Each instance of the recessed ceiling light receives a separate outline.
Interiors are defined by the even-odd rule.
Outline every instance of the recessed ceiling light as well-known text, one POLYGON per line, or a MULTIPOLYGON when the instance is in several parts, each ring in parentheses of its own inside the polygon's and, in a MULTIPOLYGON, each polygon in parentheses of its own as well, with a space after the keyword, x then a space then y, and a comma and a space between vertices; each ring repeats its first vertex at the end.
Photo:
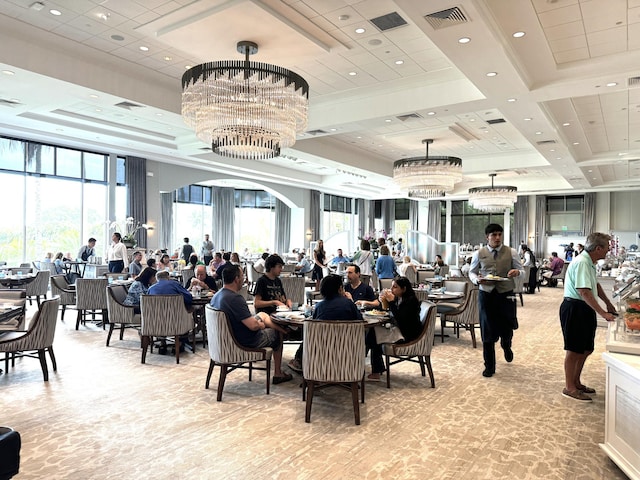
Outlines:
POLYGON ((493 77, 497 76, 497 72, 489 72, 485 75, 488 77, 493 77))
POLYGON ((357 74, 357 72, 353 71, 352 71, 347 74, 351 76, 356 76, 357 74))
POLYGON ((192 68, 192 66, 191 65, 187 65, 186 64, 185 69, 189 70, 188 69, 192 68))
POLYGON ((350 17, 349 15, 343 14, 338 16, 338 20, 343 21, 345 21, 349 19, 350 17))
POLYGON ((329 130, 333 132, 337 131, 337 128, 332 128, 329 130))
POLYGON ((475 118, 472 118, 468 120, 471 122, 475 122, 475 118))
POLYGON ((160 117, 164 115, 161 113, 156 113, 156 116, 160 117))
POLYGON ((97 16, 100 19, 104 21, 107 21, 110 17, 111 14, 109 13, 98 13, 97 16))
POLYGON ((588 173, 592 173, 593 171, 594 170, 590 169, 589 168, 588 173))
POLYGON ((533 119, 529 117, 526 118, 524 118, 524 121, 530 121, 533 119))
POLYGON ((435 111, 431 111, 427 113, 427 115, 432 116, 436 114, 436 113, 435 111))
POLYGON ((400 65, 404 64, 404 61, 402 60, 396 60, 395 63, 396 65, 400 65))
POLYGON ((617 82, 610 82, 605 85, 608 87, 610 87, 617 86, 617 82))
POLYGON ((593 180, 597 180, 597 178, 596 177, 592 177, 593 180))
POLYGON ((570 124, 569 122, 568 122, 564 122, 566 123, 561 124, 566 127, 571 125, 570 124))
POLYGON ((362 137, 360 136, 355 137, 358 139, 362 139, 362 137))
POLYGON ((165 61, 171 61, 172 59, 172 57, 170 56, 166 56, 164 57, 163 57, 165 61))
POLYGON ((628 154, 625 152, 620 152, 622 153, 618 153, 618 156, 622 156, 628 154))
POLYGON ((543 132, 539 131, 536 131, 535 134, 538 135, 542 135, 543 132))
POLYGON ((51 14, 55 16, 59 16, 63 14, 58 10, 54 9, 52 9, 48 12, 51 14))
POLYGON ((139 48, 140 50, 145 52, 149 51, 149 47, 145 46, 140 46, 139 48))
POLYGON ((458 40, 459 43, 464 44, 468 43, 472 40, 468 37, 463 37, 458 40))
POLYGON ((110 36, 111 39, 117 41, 122 41, 124 40, 124 36, 116 34, 110 36))
POLYGON ((382 44, 382 40, 378 39, 379 38, 375 38, 368 41, 368 44, 372 46, 377 46, 382 44))
POLYGON ((360 27, 355 29, 355 33, 360 34, 364 33, 366 31, 365 29, 360 27))
POLYGON ((95 94, 90 94, 89 97, 91 98, 95 98, 93 99, 98 98, 99 98, 99 96, 95 94))
POLYGON ((515 102, 518 100, 515 98, 508 98, 507 101, 510 102, 515 102))
POLYGON ((389 123, 393 120, 389 119, 385 119, 386 124, 387 123, 389 123))
POLYGON ((573 142, 573 145, 579 145, 579 142, 573 142))
POLYGON ((563 158, 561 157, 556 157, 556 160, 560 160, 563 158))
POLYGON ((516 31, 518 32, 515 32, 511 35, 515 38, 523 38, 521 37, 525 36, 525 32, 521 31, 516 31))
POLYGON ((96 108, 95 111, 98 112, 102 112, 102 109, 96 108))
POLYGON ((555 149, 551 149, 548 151, 552 152, 555 152, 555 149))
POLYGON ((10 70, 2 70, 2 73, 5 75, 11 76, 15 75, 15 72, 10 70))

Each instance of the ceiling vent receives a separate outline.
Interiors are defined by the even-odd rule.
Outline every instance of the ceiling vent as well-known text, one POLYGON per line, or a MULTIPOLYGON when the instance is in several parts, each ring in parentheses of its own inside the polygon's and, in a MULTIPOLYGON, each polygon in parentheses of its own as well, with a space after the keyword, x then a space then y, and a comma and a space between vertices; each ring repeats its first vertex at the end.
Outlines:
POLYGON ((20 102, 11 100, 5 99, 0 98, 0 105, 4 106, 13 107, 14 107, 21 104, 20 102))
POLYGON ((469 21, 463 10, 459 7, 455 7, 429 14, 424 17, 431 26, 436 30, 460 24, 468 23, 469 21))
POLYGON ((501 118, 496 119, 486 120, 486 123, 493 125, 495 124, 506 123, 505 119, 501 118))
POLYGON ((393 12, 388 14, 368 20, 382 32, 390 30, 408 24, 397 12, 393 12))
POLYGON ((317 130, 313 130, 306 132, 306 133, 314 136, 327 134, 328 132, 321 129, 315 129, 317 130))
POLYGON ((640 76, 635 76, 637 77, 630 77, 628 80, 628 87, 636 87, 640 86, 640 76))
POLYGON ((556 144, 557 142, 554 140, 542 140, 544 141, 540 141, 536 142, 536 144, 541 146, 546 145, 556 144))
POLYGON ((409 113, 411 114, 402 115, 395 117, 398 119, 403 122, 413 119, 419 119, 423 118, 420 114, 416 113, 409 113))
POLYGON ((145 106, 126 101, 124 101, 114 105, 117 107, 129 110, 131 110, 135 108, 145 108, 143 107, 145 106))

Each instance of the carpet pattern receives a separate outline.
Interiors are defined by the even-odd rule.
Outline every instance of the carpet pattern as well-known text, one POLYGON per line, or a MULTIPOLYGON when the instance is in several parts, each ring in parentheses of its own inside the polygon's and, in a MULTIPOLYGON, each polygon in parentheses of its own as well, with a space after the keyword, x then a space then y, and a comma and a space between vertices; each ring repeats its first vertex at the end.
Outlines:
MULTIPOLYGON (((413 479, 622 479, 627 478, 597 445, 604 440, 604 404, 605 370, 601 355, 604 349, 605 329, 597 329, 596 350, 585 366, 582 382, 598 390, 592 403, 585 404, 562 397, 564 352, 558 318, 562 288, 543 288, 540 293, 524 296, 525 305, 518 310, 520 329, 514 334, 514 363, 507 364, 498 345, 496 374, 491 378, 482 377, 482 351, 472 348, 469 332, 437 341, 431 355, 437 388, 430 389, 428 377, 420 377, 419 366, 406 362, 392 367, 392 387, 389 391, 384 382, 366 384, 366 403, 361 406, 361 426, 354 425, 350 393, 336 388, 319 391, 314 397, 310 424, 305 424, 299 374, 290 382, 273 386, 268 397, 264 390, 264 372, 255 372, 251 383, 243 369, 229 374, 222 402, 215 401, 219 369, 214 370, 210 391, 204 389, 209 354, 199 346, 195 353, 182 353, 179 366, 172 355, 147 354, 147 365, 141 365, 138 333, 128 330, 122 342, 114 335, 110 347, 105 347, 106 332, 90 324, 74 331, 74 311, 67 313, 66 323, 59 320, 54 345, 59 370, 44 384, 38 360, 22 359, 7 373, 0 375, 0 423, 17 429, 23 440, 20 479, 257 479, 376 478, 413 479)), ((286 344, 285 362, 292 358, 297 346, 286 344)))

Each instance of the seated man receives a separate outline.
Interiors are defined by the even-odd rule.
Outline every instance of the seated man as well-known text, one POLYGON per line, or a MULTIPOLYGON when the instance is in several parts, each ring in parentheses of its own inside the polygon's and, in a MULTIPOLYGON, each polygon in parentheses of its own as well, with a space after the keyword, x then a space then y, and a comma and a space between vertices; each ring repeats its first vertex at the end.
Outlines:
POLYGON ((291 380, 292 376, 281 371, 282 352, 282 337, 283 329, 271 321, 270 316, 262 312, 252 316, 250 312, 245 299, 238 293, 242 287, 244 278, 240 267, 232 264, 222 272, 224 287, 214 295, 211 301, 211 306, 224 312, 229 320, 236 339, 240 345, 250 348, 260 348, 269 347, 273 348, 274 366, 273 384, 279 384, 291 380))
POLYGON ((564 265, 564 261, 560 258, 558 256, 557 252, 552 252, 549 265, 540 267, 543 271, 542 276, 545 280, 542 285, 552 284, 553 282, 551 276, 557 275, 561 273, 564 265))
POLYGON ((216 252, 214 255, 213 260, 209 263, 209 267, 211 272, 216 272, 219 266, 220 267, 224 262, 221 252, 216 252))
POLYGON ((183 287, 180 283, 172 279, 169 272, 165 271, 158 271, 156 274, 157 283, 149 287, 148 294, 151 295, 165 295, 178 294, 183 296, 186 309, 191 312, 192 308, 193 298, 190 292, 183 287))
POLYGON ((313 266, 309 260, 308 260, 303 252, 299 252, 298 255, 298 261, 294 268, 296 273, 300 275, 304 275, 312 270, 313 266))
POLYGON ((342 249, 337 249, 337 255, 332 258, 332 259, 329 263, 332 265, 337 265, 343 263, 349 263, 350 261, 348 257, 343 256, 343 252, 342 249))
POLYGON ((143 268, 141 263, 142 257, 142 253, 139 251, 135 251, 132 256, 132 261, 129 265, 128 269, 130 276, 134 279, 140 274, 143 268))
POLYGON ((259 273, 264 273, 265 269, 265 262, 269 255, 267 252, 264 252, 261 257, 261 258, 256 261, 253 265, 253 268, 259 273))
POLYGON ((358 305, 362 307, 378 308, 380 305, 378 299, 371 286, 363 284, 361 281, 361 272, 359 266, 353 264, 349 264, 346 271, 347 275, 347 284, 344 289, 346 297, 358 305))
POLYGON ((195 286, 199 287, 204 290, 208 289, 214 292, 218 290, 216 280, 211 276, 206 274, 206 267, 203 265, 197 265, 195 272, 195 276, 191 278, 189 282, 188 287, 190 289, 195 286))
POLYGON ((219 267, 218 267, 213 275, 216 279, 222 279, 222 273, 224 269, 231 265, 230 258, 231 260, 231 252, 224 252, 222 256, 223 262, 219 267))

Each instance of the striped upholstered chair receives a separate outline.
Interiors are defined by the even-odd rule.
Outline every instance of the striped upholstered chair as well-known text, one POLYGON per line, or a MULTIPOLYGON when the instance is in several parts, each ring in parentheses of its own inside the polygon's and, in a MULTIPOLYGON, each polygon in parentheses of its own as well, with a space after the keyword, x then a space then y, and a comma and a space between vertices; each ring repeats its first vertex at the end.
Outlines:
POLYGON ((436 316, 437 314, 436 305, 430 302, 422 301, 421 307, 420 319, 423 325, 423 329, 419 337, 412 341, 406 343, 390 344, 383 344, 383 352, 385 356, 386 370, 387 388, 390 388, 390 366, 404 361, 408 361, 420 364, 422 377, 426 376, 425 367, 426 364, 431 382, 431 387, 435 389, 435 381, 431 364, 430 355, 434 341, 436 316))
POLYGON ((280 279, 283 285, 284 291, 288 299, 291 299, 292 302, 297 304, 301 306, 305 304, 305 278, 298 276, 281 276, 280 279))
POLYGON ((184 298, 180 295, 141 295, 141 319, 142 353, 141 363, 145 364, 147 349, 152 342, 153 337, 174 337, 175 347, 176 363, 179 364, 180 336, 187 334, 193 330, 195 325, 193 315, 185 309, 184 298))
POLYGON ((360 413, 358 399, 358 384, 360 383, 362 404, 364 403, 365 387, 364 379, 365 357, 365 331, 364 322, 358 321, 336 321, 306 320, 304 324, 303 335, 303 400, 306 396, 305 422, 309 424, 314 391, 325 386, 335 385, 350 384, 356 426, 360 424, 360 413))
POLYGON ((54 339, 57 315, 60 301, 58 297, 53 297, 52 299, 44 300, 40 305, 39 310, 35 313, 30 322, 27 332, 12 332, 4 334, 0 342, 0 352, 5 352, 5 372, 8 373, 9 357, 12 361, 12 366, 14 366, 16 357, 30 357, 34 358, 34 352, 37 352, 43 374, 44 381, 48 381, 48 369, 45 354, 48 350, 53 367, 53 371, 57 371, 57 365, 52 346, 54 339))
POLYGON ((220 365, 220 374, 218 384, 217 401, 221 401, 226 377, 228 373, 238 368, 249 369, 249 381, 251 381, 253 369, 266 371, 266 393, 270 394, 270 383, 271 361, 273 349, 269 347, 261 348, 248 348, 239 344, 236 340, 228 320, 224 312, 214 309, 208 304, 205 308, 210 363, 206 379, 205 388, 209 388, 211 376, 215 366, 220 365), (266 361, 265 367, 254 367, 253 362, 266 361), (248 366, 243 365, 248 362, 248 366))
POLYGON ((35 278, 31 282, 27 283, 25 287, 26 291, 26 295, 29 300, 29 305, 32 305, 32 300, 35 296, 38 306, 40 305, 40 297, 46 298, 47 293, 49 286, 50 271, 37 271, 35 278))
POLYGON ((441 314, 441 321, 444 325, 445 322, 450 322, 454 323, 456 333, 459 339, 459 332, 461 327, 470 330, 473 348, 476 348, 476 338, 475 329, 480 327, 478 299, 479 291, 478 286, 470 285, 470 292, 464 305, 458 310, 441 314))
POLYGON ((108 348, 114 328, 119 325, 120 333, 119 337, 122 341, 125 328, 131 327, 135 328, 141 326, 141 317, 139 313, 135 313, 135 307, 123 303, 127 295, 127 289, 122 285, 108 285, 106 289, 107 303, 107 307, 110 326, 106 341, 106 345, 108 348))
POLYGON ((97 278, 93 279, 81 278, 76 279, 76 308, 78 312, 76 324, 76 330, 78 330, 80 323, 86 324, 88 314, 92 314, 90 321, 96 321, 95 315, 100 314, 102 319, 98 321, 105 329, 105 323, 108 318, 107 303, 105 291, 108 284, 107 278, 97 278))
POLYGON ((51 292, 53 296, 60 296, 60 304, 62 307, 62 311, 61 320, 64 320, 65 311, 67 306, 76 304, 76 295, 75 288, 69 285, 64 275, 53 275, 51 278, 51 292))

